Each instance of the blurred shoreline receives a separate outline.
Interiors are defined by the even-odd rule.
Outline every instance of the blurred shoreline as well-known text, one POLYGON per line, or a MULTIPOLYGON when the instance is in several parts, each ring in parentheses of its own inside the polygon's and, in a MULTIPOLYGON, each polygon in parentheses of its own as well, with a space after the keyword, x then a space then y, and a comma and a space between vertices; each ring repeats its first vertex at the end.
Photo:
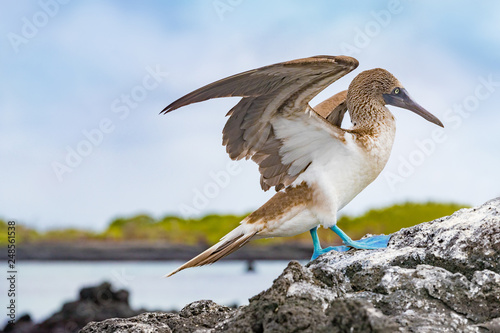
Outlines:
MULTIPOLYGON (((205 250, 209 246, 156 243, 135 241, 131 242, 90 242, 58 242, 24 243, 19 245, 17 249, 17 259, 21 261, 25 260, 36 261, 73 261, 77 260, 90 261, 104 261, 108 260, 121 261, 147 260, 151 261, 160 260, 188 260, 205 250)), ((229 256, 227 260, 294 260, 310 259, 312 252, 312 244, 298 243, 283 243, 268 245, 247 245, 229 256)))

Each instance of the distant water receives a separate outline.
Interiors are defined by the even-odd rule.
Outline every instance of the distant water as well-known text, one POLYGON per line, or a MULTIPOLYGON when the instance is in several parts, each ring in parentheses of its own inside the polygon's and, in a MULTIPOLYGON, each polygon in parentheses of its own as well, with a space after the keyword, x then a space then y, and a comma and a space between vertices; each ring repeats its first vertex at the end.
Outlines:
POLYGON ((80 288, 99 284, 104 281, 109 281, 115 289, 127 289, 130 293, 130 306, 135 309, 144 308, 148 310, 164 310, 179 309, 191 302, 203 299, 210 299, 222 305, 248 304, 248 299, 271 286, 272 282, 287 265, 289 261, 254 261, 255 272, 247 272, 247 263, 243 261, 224 261, 208 266, 185 270, 167 279, 162 277, 183 263, 173 261, 163 262, 105 262, 22 262, 18 264, 18 280, 17 317, 28 312, 35 321, 41 321, 60 309, 64 302, 72 301, 78 298, 80 288))

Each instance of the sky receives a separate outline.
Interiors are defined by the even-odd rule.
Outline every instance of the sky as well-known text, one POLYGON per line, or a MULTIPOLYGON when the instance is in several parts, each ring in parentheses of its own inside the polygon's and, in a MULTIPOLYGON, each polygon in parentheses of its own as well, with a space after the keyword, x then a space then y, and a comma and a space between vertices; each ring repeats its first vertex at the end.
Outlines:
POLYGON ((0 13, 0 158, 0 217, 41 229, 73 227, 101 230, 114 218, 146 213, 158 218, 166 215, 201 216, 210 213, 244 214, 257 208, 274 194, 260 190, 258 167, 250 161, 231 162, 220 142, 226 112, 237 102, 238 98, 218 99, 192 105, 162 116, 158 113, 172 101, 206 84, 233 74, 274 63, 316 55, 350 55, 360 60, 359 68, 328 87, 311 102, 312 106, 346 88, 355 75, 364 70, 379 67, 387 69, 400 80, 416 101, 443 121, 445 128, 441 129, 406 110, 390 107, 397 119, 397 135, 390 160, 381 175, 341 212, 356 215, 370 209, 410 200, 422 202, 430 200, 478 205, 500 194, 500 114, 498 106, 500 102, 500 3, 493 1, 462 1, 458 7, 454 1, 282 1, 215 0, 205 1, 117 1, 40 0, 7 2, 0 13))

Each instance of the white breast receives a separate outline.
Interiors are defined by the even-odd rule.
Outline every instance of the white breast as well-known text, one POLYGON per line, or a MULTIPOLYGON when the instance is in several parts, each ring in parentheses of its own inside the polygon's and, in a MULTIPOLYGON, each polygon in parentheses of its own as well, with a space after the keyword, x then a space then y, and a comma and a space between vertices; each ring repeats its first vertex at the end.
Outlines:
POLYGON ((372 140, 368 148, 358 144, 354 135, 346 133, 345 138, 346 142, 335 146, 320 156, 316 156, 309 168, 296 180, 297 185, 304 181, 315 189, 315 201, 310 209, 324 227, 330 227, 335 224, 337 211, 341 209, 346 205, 378 176, 384 167, 389 157, 396 129, 392 127, 372 140))

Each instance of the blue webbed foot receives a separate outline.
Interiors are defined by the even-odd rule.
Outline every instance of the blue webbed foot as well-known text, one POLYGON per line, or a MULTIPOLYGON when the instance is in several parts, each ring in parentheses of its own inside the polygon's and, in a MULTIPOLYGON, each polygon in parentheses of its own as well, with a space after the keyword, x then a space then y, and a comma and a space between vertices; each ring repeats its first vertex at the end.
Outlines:
POLYGON ((314 252, 311 258, 311 261, 315 259, 319 256, 325 253, 332 251, 344 252, 350 249, 349 247, 342 245, 343 246, 338 246, 328 247, 324 249, 322 249, 318 238, 317 231, 317 227, 314 228, 309 231, 313 240, 314 250, 314 252))
POLYGON ((324 249, 314 249, 314 252, 311 258, 311 261, 315 259, 319 256, 323 254, 331 251, 344 252, 349 250, 350 248, 350 247, 342 245, 343 246, 334 246, 328 247, 324 249))
POLYGON ((355 241, 345 234, 341 229, 336 226, 330 227, 342 240, 345 245, 328 247, 324 249, 321 248, 318 237, 317 232, 317 226, 309 231, 311 235, 313 240, 314 250, 311 260, 315 259, 319 256, 325 253, 332 251, 344 252, 349 250, 352 248, 369 250, 374 249, 386 248, 391 237, 391 235, 379 235, 355 241))
POLYGON ((350 242, 345 242, 344 240, 344 244, 351 247, 359 249, 375 249, 386 248, 390 239, 391 235, 376 235, 378 236, 374 236, 367 238, 355 241, 351 240, 350 242))
POLYGON ((355 241, 348 236, 339 228, 335 225, 330 229, 335 232, 342 240, 345 245, 348 246, 359 249, 375 249, 386 248, 392 235, 378 235, 363 239, 355 241))

